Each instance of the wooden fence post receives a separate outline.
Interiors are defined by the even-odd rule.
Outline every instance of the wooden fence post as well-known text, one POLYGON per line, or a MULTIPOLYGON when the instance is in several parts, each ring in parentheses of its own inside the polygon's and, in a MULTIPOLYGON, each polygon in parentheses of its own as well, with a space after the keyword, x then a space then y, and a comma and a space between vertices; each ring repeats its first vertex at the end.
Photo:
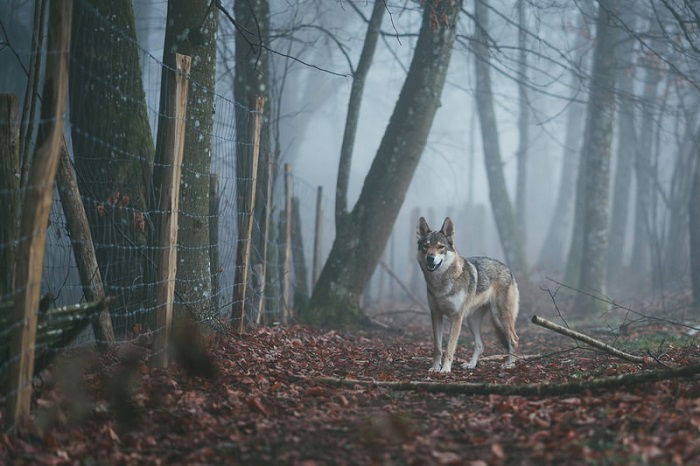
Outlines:
POLYGON ((417 239, 416 235, 418 222, 420 214, 420 210, 417 206, 411 210, 408 230, 410 235, 409 238, 409 243, 408 259, 409 257, 412 265, 410 269, 408 283, 411 288, 418 286, 420 278, 419 275, 419 267, 413 258, 415 258, 417 253, 417 239))
POLYGON ((290 287, 290 272, 292 219, 292 187, 291 170, 289 164, 285 164, 284 169, 284 192, 285 198, 284 223, 284 231, 281 276, 282 284, 282 324, 288 324, 292 316, 292 307, 290 287))
POLYGON ((219 214, 220 200, 218 176, 215 174, 210 174, 209 195, 209 253, 210 265, 211 287, 211 301, 212 313, 218 313, 219 305, 220 279, 219 281, 220 273, 219 240, 219 214))
POLYGON ((233 294, 232 313, 232 320, 239 319, 239 333, 243 333, 245 329, 246 308, 245 303, 247 291, 251 244, 256 192, 256 186, 264 104, 264 98, 259 95, 256 99, 253 133, 253 147, 251 158, 250 171, 248 175, 249 185, 245 194, 243 218, 243 231, 239 231, 239 237, 237 248, 236 268, 233 294))
MULTIPOLYGON (((72 167, 65 140, 62 139, 60 158, 56 176, 56 181, 76 263, 83 288, 83 292, 87 301, 101 301, 105 296, 101 274, 99 269, 86 213, 81 198, 75 174, 72 167)), ((108 306, 104 306, 92 323, 94 333, 99 346, 102 347, 114 344, 115 338, 108 306)))
POLYGON ((47 56, 41 114, 41 120, 34 159, 30 169, 20 228, 20 238, 16 266, 16 283, 25 285, 16 295, 13 310, 13 320, 19 324, 11 331, 8 403, 7 412, 9 427, 14 427, 19 419, 29 414, 32 389, 31 382, 33 377, 38 308, 48 216, 51 206, 55 175, 59 157, 63 131, 63 116, 65 108, 68 79, 68 54, 70 46, 72 0, 53 0, 50 6, 50 18, 47 47, 47 56))
POLYGON ((300 201, 297 196, 293 196, 292 201, 292 255, 293 261, 295 282, 294 291, 298 292, 304 296, 308 297, 308 283, 307 276, 308 274, 304 249, 303 244, 303 234, 300 210, 300 201))
POLYGON ((322 186, 318 186, 317 191, 315 216, 314 237, 313 253, 312 272, 312 289, 318 280, 320 272, 320 267, 322 239, 322 202, 323 190, 322 186))
POLYGON ((17 96, 10 94, 0 94, 0 219, 4 219, 0 223, 0 298, 13 292, 14 288, 15 262, 15 253, 16 247, 12 244, 18 239, 20 202, 20 172, 18 102, 17 96))
POLYGON ((159 248, 156 253, 156 278, 155 282, 156 314, 156 329, 153 354, 151 362, 154 367, 168 367, 168 351, 171 329, 177 262, 177 246, 179 195, 185 133, 189 77, 191 57, 176 53, 174 73, 168 70, 168 89, 173 90, 168 97, 169 101, 166 110, 166 117, 163 159, 154 171, 154 184, 159 190, 157 226, 159 248))
POLYGON ((267 276, 268 245, 272 204, 272 192, 274 168, 273 161, 268 159, 268 168, 267 178, 268 180, 266 194, 266 203, 264 221, 264 230, 261 257, 261 279, 259 291, 260 294, 256 318, 256 324, 259 325, 263 322, 263 315, 265 311, 265 299, 267 276))

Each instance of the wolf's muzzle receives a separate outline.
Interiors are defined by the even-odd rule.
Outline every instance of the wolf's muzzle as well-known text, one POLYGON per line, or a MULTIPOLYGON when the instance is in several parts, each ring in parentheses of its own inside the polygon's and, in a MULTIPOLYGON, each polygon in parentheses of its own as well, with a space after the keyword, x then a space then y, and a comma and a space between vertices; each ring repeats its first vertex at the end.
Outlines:
POLYGON ((426 268, 431 272, 435 271, 440 266, 442 262, 442 258, 439 258, 435 256, 427 256, 426 259, 426 268))

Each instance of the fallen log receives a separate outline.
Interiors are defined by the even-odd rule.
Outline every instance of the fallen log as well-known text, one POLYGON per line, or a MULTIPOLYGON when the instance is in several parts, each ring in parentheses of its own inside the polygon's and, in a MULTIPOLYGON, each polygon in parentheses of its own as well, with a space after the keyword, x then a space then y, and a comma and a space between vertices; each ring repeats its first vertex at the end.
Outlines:
POLYGON ((459 395, 487 395, 494 394, 508 396, 553 396, 577 394, 587 391, 609 389, 655 382, 678 378, 688 378, 700 374, 700 364, 695 364, 678 368, 654 371, 649 371, 605 377, 582 381, 559 383, 505 384, 481 383, 448 383, 421 381, 381 381, 326 377, 292 376, 293 380, 302 381, 339 387, 367 386, 384 388, 400 391, 419 391, 459 395))
POLYGON ((559 325, 536 315, 531 318, 533 323, 554 331, 561 334, 585 343, 608 353, 612 355, 634 363, 647 364, 652 361, 648 358, 627 353, 592 337, 559 325))

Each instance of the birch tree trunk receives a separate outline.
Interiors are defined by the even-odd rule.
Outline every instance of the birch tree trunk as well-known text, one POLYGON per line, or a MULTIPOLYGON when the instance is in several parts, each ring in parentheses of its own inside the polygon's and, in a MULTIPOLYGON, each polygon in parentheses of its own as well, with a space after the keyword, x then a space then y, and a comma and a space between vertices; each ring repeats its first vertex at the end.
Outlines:
MULTIPOLYGON (((169 0, 167 14, 163 62, 169 66, 175 68, 175 53, 191 56, 192 62, 190 74, 192 83, 189 88, 182 174, 179 205, 182 214, 178 219, 178 260, 174 314, 176 319, 188 312, 199 320, 211 317, 211 288, 209 246, 209 193, 211 154, 211 137, 213 126, 214 106, 213 93, 209 90, 214 88, 216 52, 215 36, 218 25, 218 10, 209 6, 209 0, 169 0)), ((167 76, 163 75, 161 89, 161 109, 172 90, 166 88, 167 76)), ((162 147, 161 139, 164 135, 162 125, 166 123, 162 118, 159 122, 158 147, 162 147)))
POLYGON ((508 194, 504 173, 496 118, 494 106, 490 72, 490 62, 486 31, 488 31, 488 0, 476 1, 475 12, 475 18, 478 23, 475 34, 476 41, 474 46, 475 58, 476 87, 475 92, 481 126, 482 142, 484 153, 486 170, 489 184, 489 193, 494 217, 497 227, 506 262, 517 274, 527 274, 527 267, 522 239, 516 221, 508 194))
POLYGON ((315 288, 308 310, 301 315, 306 322, 325 326, 357 325, 366 321, 359 308, 359 298, 384 249, 427 140, 440 99, 449 64, 456 31, 456 20, 461 9, 462 2, 458 0, 454 2, 427 0, 424 7, 422 23, 413 58, 398 100, 357 202, 349 214, 345 228, 337 232, 332 249, 315 288))
POLYGON ((147 235, 146 226, 147 189, 150 184, 154 151, 141 76, 134 26, 134 17, 131 0, 88 0, 75 3, 73 10, 70 77, 70 104, 72 139, 78 183, 92 232, 100 271, 105 282, 105 295, 118 297, 111 308, 117 335, 130 325, 147 322, 147 315, 143 310, 145 294, 146 250, 147 235))
MULTIPOLYGON (((600 0, 596 24, 596 36, 594 50, 591 88, 587 111, 586 132, 582 154, 582 160, 586 168, 579 173, 579 177, 584 176, 584 195, 581 227, 583 234, 579 287, 586 290, 604 293, 608 246, 608 217, 609 175, 611 152, 612 132, 615 110, 615 66, 618 56, 620 30, 615 22, 620 10, 621 0, 600 0)), ((603 308, 604 304, 581 293, 577 297, 576 305, 579 310, 592 313, 603 308)))

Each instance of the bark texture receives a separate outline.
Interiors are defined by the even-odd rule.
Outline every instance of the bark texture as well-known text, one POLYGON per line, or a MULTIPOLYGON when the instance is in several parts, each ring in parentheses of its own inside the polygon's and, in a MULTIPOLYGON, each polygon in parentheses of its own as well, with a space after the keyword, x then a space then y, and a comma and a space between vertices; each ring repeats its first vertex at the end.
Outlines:
POLYGON ((433 0, 425 2, 422 23, 413 58, 398 100, 357 202, 349 214, 345 228, 338 231, 331 251, 313 293, 309 309, 301 315, 307 323, 327 326, 341 326, 362 323, 365 319, 359 308, 359 298, 384 249, 427 140, 440 101, 455 37, 456 19, 461 8, 462 1, 449 2, 433 0))
POLYGON ((122 332, 132 323, 145 321, 144 304, 147 230, 148 220, 145 213, 154 152, 141 76, 134 26, 134 16, 130 0, 88 0, 75 3, 73 18, 73 39, 71 48, 70 101, 72 138, 78 183, 90 224, 98 261, 105 284, 105 295, 118 297, 111 308, 115 321, 115 332, 122 332))
MULTIPOLYGON (((174 69, 176 52, 192 58, 190 87, 189 87, 180 196, 180 214, 178 218, 178 260, 174 314, 177 319, 188 313, 198 320, 206 320, 218 311, 211 308, 211 279, 209 241, 209 178, 211 159, 211 136, 213 127, 214 103, 215 65, 216 57, 215 37, 218 23, 218 10, 209 6, 209 0, 169 0, 168 5, 163 62, 174 69)), ((161 89, 161 108, 170 89, 165 89, 166 80, 164 76, 161 89)), ((163 131, 159 128, 159 148, 163 131)))
POLYGON ((488 0, 476 1, 475 16, 478 24, 476 28, 476 41, 474 47, 475 55, 476 93, 477 108, 481 125, 482 142, 489 187, 489 194, 493 212, 506 262, 519 275, 527 274, 527 266, 522 239, 508 194, 503 168, 502 156, 499 141, 499 135, 494 105, 490 71, 490 62, 488 44, 488 0))
POLYGON ((0 225, 0 300, 3 300, 11 294, 14 288, 15 256, 16 246, 12 243, 18 239, 20 207, 20 175, 18 101, 17 96, 10 94, 0 94, 0 216, 1 220, 0 225))
MULTIPOLYGON (((606 273, 608 245, 608 199, 612 133, 615 111, 614 101, 616 72, 615 67, 619 50, 618 43, 620 31, 615 22, 622 3, 620 0, 606 0, 600 2, 596 24, 596 36, 594 50, 591 88, 587 111, 586 132, 582 154, 582 158, 585 168, 579 172, 579 177, 584 176, 584 198, 582 204, 581 224, 574 228, 581 228, 583 235, 579 286, 584 289, 604 293, 606 273)), ((605 304, 582 293, 577 296, 577 308, 588 313, 592 313, 603 308, 605 304)))

